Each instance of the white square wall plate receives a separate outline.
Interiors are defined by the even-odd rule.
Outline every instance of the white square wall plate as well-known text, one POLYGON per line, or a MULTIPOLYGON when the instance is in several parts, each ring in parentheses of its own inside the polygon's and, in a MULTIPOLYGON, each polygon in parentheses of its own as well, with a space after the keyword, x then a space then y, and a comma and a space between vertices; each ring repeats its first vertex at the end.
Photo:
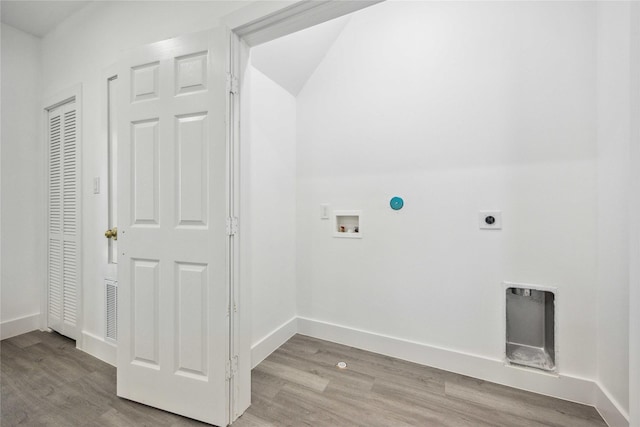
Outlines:
POLYGON ((502 224, 501 211, 494 210, 490 211, 480 211, 478 217, 479 224, 479 228, 482 229, 498 230, 502 229, 502 224))

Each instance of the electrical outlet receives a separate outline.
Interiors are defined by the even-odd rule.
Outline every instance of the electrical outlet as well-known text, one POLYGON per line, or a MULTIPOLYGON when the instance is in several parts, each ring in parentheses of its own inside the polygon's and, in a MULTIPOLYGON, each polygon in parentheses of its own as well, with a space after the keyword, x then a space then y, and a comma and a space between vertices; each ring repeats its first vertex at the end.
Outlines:
POLYGON ((501 211, 479 211, 479 228, 482 229, 500 230, 502 227, 501 211))
POLYGON ((330 218, 329 211, 329 205, 327 204, 321 204, 320 207, 320 219, 328 219, 330 218))

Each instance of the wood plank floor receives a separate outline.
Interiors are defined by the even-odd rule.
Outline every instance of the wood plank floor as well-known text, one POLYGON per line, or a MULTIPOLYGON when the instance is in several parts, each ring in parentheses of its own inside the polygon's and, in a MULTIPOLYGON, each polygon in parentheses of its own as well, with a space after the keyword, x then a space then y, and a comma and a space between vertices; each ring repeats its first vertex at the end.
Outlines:
MULTIPOLYGON (((252 371, 252 405, 233 427, 282 426, 510 426, 606 426, 594 408, 517 390, 308 337, 296 335, 252 371), (338 361, 347 361, 348 369, 341 370, 335 366, 338 361)), ((116 372, 114 368, 76 349, 73 341, 54 333, 33 332, 0 342, 1 426, 205 426, 198 422, 116 397, 115 391, 116 372)))

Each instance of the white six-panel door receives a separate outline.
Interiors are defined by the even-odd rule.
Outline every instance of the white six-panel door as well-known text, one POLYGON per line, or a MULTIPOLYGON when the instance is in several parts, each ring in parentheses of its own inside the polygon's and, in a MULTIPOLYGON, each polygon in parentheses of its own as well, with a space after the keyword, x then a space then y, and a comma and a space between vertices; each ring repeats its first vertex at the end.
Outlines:
POLYGON ((222 29, 177 38, 149 45, 128 55, 118 74, 119 85, 118 212, 118 267, 119 271, 117 392, 119 396, 216 425, 228 425, 229 391, 226 369, 229 358, 229 299, 226 219, 227 215, 226 106, 226 75, 228 60, 228 33, 222 29))
POLYGON ((48 203, 48 289, 47 326, 70 338, 77 339, 77 307, 79 276, 79 215, 78 136, 77 103, 73 100, 48 111, 47 129, 49 150, 48 203))

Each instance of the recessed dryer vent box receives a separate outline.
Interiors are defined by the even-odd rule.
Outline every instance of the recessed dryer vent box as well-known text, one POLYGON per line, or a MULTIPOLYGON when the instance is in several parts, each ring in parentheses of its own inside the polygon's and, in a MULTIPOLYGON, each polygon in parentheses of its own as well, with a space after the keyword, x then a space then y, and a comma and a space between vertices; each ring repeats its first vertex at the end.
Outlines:
POLYGON ((549 372, 556 372, 555 311, 555 295, 552 291, 533 288, 528 285, 513 285, 509 284, 506 290, 506 359, 509 364, 533 368, 549 372))
POLYGON ((361 211, 357 211, 334 211, 334 237, 349 238, 362 238, 361 219, 361 211))

